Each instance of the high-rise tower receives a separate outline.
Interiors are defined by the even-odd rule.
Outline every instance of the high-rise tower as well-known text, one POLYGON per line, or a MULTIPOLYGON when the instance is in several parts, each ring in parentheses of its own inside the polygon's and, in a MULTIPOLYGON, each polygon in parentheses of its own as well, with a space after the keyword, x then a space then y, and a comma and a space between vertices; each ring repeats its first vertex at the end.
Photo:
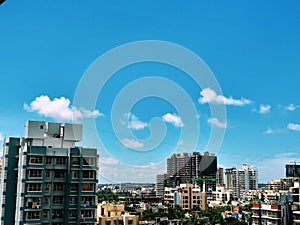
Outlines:
POLYGON ((1 224, 5 225, 42 224, 50 224, 54 225, 65 224, 96 224, 96 202, 97 204, 96 186, 98 182, 98 158, 97 149, 79 147, 74 144, 82 139, 82 125, 78 124, 51 123, 47 123, 40 121, 27 121, 25 131, 25 136, 22 138, 8 138, 4 140, 3 157, 3 165, 0 190, 0 206, 1 224))

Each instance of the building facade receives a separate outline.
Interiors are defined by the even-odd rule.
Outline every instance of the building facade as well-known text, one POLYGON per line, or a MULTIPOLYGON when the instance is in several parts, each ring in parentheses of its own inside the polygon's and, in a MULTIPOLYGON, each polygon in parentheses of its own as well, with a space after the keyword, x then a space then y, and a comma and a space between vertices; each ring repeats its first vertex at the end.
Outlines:
POLYGON ((181 209, 190 210, 196 207, 196 208, 200 208, 202 210, 208 210, 207 193, 203 192, 201 192, 200 188, 195 187, 193 184, 181 184, 180 186, 175 188, 169 187, 165 187, 164 196, 164 200, 166 204, 173 207, 177 205, 181 206, 183 208, 181 209))
POLYGON ((202 210, 206 211, 208 209, 207 198, 207 193, 203 192, 201 192, 200 188, 195 188, 194 185, 190 184, 185 184, 181 185, 181 193, 180 197, 181 201, 181 205, 182 209, 186 210, 190 210, 196 207, 201 209, 202 210))
POLYGON ((157 174, 156 177, 156 196, 164 196, 164 187, 166 186, 167 178, 167 174, 157 174))
POLYGON ((17 225, 30 224, 50 224, 54 225, 67 224, 94 224, 97 222, 96 217, 97 191, 96 187, 98 182, 98 156, 97 149, 78 147, 74 144, 82 139, 82 126, 78 124, 46 123, 42 121, 27 121, 25 131, 25 136, 22 138, 8 138, 4 141, 3 156, 3 166, 0 191, 1 190, 0 205, 1 224, 6 225, 19 224, 17 225))
POLYGON ((194 183, 192 184, 196 184, 195 179, 200 178, 197 183, 201 188, 203 185, 203 180, 207 178, 206 185, 204 185, 206 188, 206 192, 210 191, 215 190, 216 186, 217 161, 217 157, 208 153, 209 152, 204 152, 204 154, 200 154, 199 152, 193 152, 189 153, 174 154, 169 158, 167 160, 167 176, 168 180, 167 185, 170 187, 175 187, 181 184, 194 183))
POLYGON ((125 212, 125 206, 123 205, 118 205, 107 203, 103 202, 105 203, 99 204, 97 206, 97 212, 98 224, 101 225, 113 225, 118 224, 127 225, 129 224, 134 225, 138 225, 139 223, 139 217, 135 215, 130 215, 129 213, 125 212))
POLYGON ((254 190, 258 189, 258 174, 257 170, 252 169, 250 165, 246 164, 243 164, 243 168, 242 169, 230 168, 226 169, 225 172, 225 187, 230 190, 232 190, 233 196, 235 198, 243 198, 243 194, 249 192, 249 190, 254 190))
POLYGON ((270 224, 279 225, 289 225, 294 224, 291 217, 290 213, 290 209, 285 205, 281 204, 253 204, 252 207, 252 225, 270 224))
POLYGON ((300 178, 300 165, 297 165, 296 163, 294 164, 287 164, 286 167, 286 177, 289 177, 300 178))
POLYGON ((216 186, 219 187, 224 187, 224 171, 223 167, 219 167, 217 168, 216 179, 216 186))

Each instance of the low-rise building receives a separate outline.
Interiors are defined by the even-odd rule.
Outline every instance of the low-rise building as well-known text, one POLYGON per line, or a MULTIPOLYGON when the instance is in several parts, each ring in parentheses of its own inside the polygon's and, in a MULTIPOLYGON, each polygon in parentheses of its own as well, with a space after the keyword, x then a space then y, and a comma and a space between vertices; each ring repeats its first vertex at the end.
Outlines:
POLYGON ((125 206, 123 205, 118 205, 107 203, 103 202, 105 203, 99 204, 97 206, 97 212, 98 224, 101 225, 113 225, 117 224, 128 225, 138 225, 139 223, 139 217, 135 215, 130 215, 129 213, 125 212, 125 206))
POLYGON ((212 199, 209 204, 209 207, 217 207, 227 205, 227 204, 232 198, 232 191, 228 190, 223 187, 218 187, 215 189, 217 190, 212 192, 212 199))
POLYGON ((252 223, 253 225, 264 224, 285 225, 289 225, 293 224, 293 221, 291 209, 291 204, 290 204, 286 202, 279 202, 281 203, 267 204, 253 204, 252 209, 252 223))
POLYGON ((181 184, 180 187, 172 188, 166 187, 164 193, 164 200, 166 204, 167 205, 176 206, 174 205, 179 205, 184 209, 190 210, 191 209, 197 207, 203 210, 207 210, 208 206, 207 201, 207 193, 203 192, 201 192, 200 188, 196 188, 193 184, 181 184))
POLYGON ((201 209, 202 210, 207 210, 208 206, 207 205, 207 195, 205 192, 201 192, 200 188, 195 188, 194 185, 190 184, 182 184, 181 186, 180 184, 181 192, 181 205, 183 209, 191 210, 193 208, 197 207, 201 209))

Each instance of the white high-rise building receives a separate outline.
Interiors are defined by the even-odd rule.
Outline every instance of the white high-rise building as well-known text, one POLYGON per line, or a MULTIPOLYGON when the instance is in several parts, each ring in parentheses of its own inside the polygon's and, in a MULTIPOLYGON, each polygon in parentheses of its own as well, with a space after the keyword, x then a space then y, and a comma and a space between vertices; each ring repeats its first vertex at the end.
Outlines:
POLYGON ((228 189, 232 190, 234 199, 235 198, 242 198, 243 194, 249 191, 250 190, 254 190, 258 189, 258 171, 254 169, 253 170, 249 164, 243 164, 243 165, 242 169, 230 168, 226 169, 225 172, 225 187, 228 189))

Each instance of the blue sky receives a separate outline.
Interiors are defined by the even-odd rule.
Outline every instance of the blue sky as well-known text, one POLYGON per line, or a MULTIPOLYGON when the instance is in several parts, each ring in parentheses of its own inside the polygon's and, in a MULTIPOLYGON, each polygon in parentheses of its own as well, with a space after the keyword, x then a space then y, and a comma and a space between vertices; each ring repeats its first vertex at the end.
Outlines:
MULTIPOLYGON (((157 1, 114 1, 107 3, 96 1, 62 1, 58 3, 51 1, 32 1, 20 2, 9 0, 0 6, 0 60, 1 89, 0 102, 0 139, 2 143, 4 136, 22 136, 26 120, 44 120, 64 122, 70 122, 74 112, 77 123, 96 119, 96 129, 85 126, 83 145, 98 147, 101 160, 101 181, 121 182, 126 181, 155 181, 155 174, 164 172, 165 166, 164 159, 174 152, 177 146, 179 151, 205 151, 212 128, 226 129, 224 140, 218 154, 218 163, 224 167, 240 166, 244 163, 249 163, 259 170, 259 180, 263 182, 284 177, 284 165, 295 160, 300 161, 300 96, 299 92, 300 74, 299 62, 300 58, 300 2, 291 0, 288 4, 277 1, 226 2, 216 1, 206 2, 192 1, 185 3, 178 1, 167 2, 157 1), (174 43, 189 49, 200 57, 212 71, 222 90, 218 97, 213 94, 218 91, 208 86, 200 87, 184 72, 169 65, 147 62, 131 65, 115 73, 101 90, 94 108, 81 108, 73 103, 76 90, 85 72, 96 59, 112 49, 124 44, 144 40, 160 40, 174 43), (127 111, 118 111, 118 115, 111 120, 112 107, 119 93, 130 84, 146 77, 160 77, 174 82, 185 91, 193 103, 196 114, 189 109, 190 117, 186 118, 178 113, 178 106, 155 96, 144 98, 127 111), (192 135, 180 141, 181 132, 196 118, 199 123, 200 133, 196 135, 199 139, 195 149, 191 143, 192 135), (226 104, 227 122, 212 117, 209 105, 220 105, 220 100, 226 104), (151 140, 150 124, 160 126, 152 131, 167 132, 161 141, 158 134, 154 132, 151 140), (116 138, 113 123, 124 132, 129 129, 132 134, 122 133, 116 138), (102 144, 93 136, 92 132, 97 132, 102 144), (146 149, 152 144, 157 146, 152 150, 146 149), (126 149, 132 146, 135 150, 126 149)), ((183 101, 183 95, 174 89, 161 87, 163 94, 169 94, 174 97, 174 101, 183 101)), ((148 83, 143 83, 134 92, 137 96, 146 89, 148 83)), ((87 97, 92 94, 88 90, 83 97, 87 97)))

